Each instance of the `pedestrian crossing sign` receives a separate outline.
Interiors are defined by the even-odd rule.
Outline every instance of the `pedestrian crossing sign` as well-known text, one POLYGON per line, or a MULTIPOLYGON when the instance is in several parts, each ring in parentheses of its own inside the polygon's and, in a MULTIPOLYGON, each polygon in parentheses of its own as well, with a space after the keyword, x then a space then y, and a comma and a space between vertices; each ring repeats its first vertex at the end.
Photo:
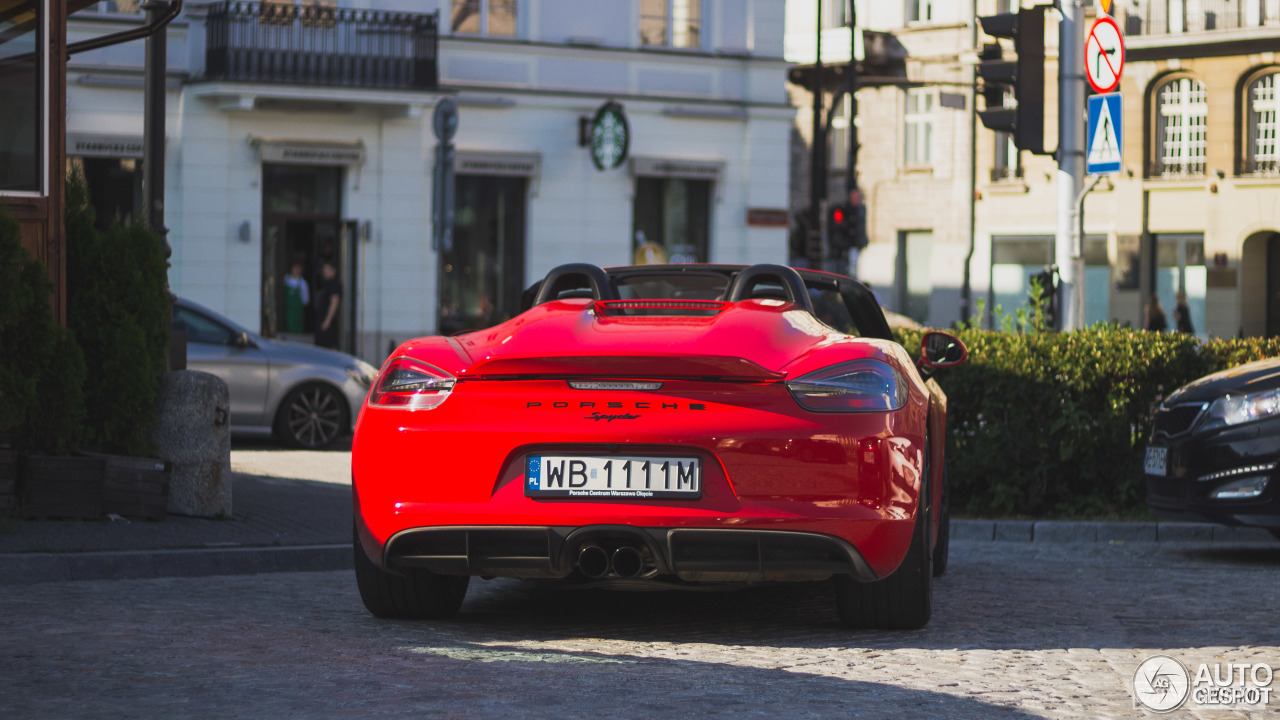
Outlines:
POLYGON ((1089 96, 1088 102, 1087 156, 1086 158, 1087 174, 1103 174, 1119 172, 1122 160, 1122 105, 1120 92, 1089 96))

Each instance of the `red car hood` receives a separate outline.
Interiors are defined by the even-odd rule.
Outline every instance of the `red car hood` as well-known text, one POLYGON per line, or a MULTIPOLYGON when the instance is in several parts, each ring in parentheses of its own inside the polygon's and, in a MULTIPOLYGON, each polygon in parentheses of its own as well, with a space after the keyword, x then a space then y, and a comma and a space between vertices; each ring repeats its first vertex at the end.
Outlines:
POLYGON ((675 377, 712 377, 764 380, 776 380, 785 376, 783 368, 821 345, 847 339, 793 304, 770 300, 750 300, 726 305, 710 316, 641 315, 633 316, 604 312, 591 300, 565 300, 543 304, 503 324, 456 338, 473 364, 458 374, 464 378, 522 375, 569 375, 675 377))

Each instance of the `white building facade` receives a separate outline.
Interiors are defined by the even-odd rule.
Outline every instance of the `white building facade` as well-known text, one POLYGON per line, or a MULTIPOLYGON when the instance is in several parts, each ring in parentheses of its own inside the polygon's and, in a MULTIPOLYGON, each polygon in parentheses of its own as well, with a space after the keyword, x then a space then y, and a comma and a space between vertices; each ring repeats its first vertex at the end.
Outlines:
MULTIPOLYGON (((636 261, 773 262, 785 261, 789 134, 794 114, 786 99, 782 3, 764 0, 375 0, 297 5, 282 1, 191 3, 169 28, 166 219, 174 252, 170 277, 173 290, 266 335, 307 338, 315 320, 287 312, 283 279, 295 263, 314 286, 324 262, 333 262, 344 285, 341 346, 370 360, 381 360, 392 341, 489 325, 519 312, 522 290, 561 263, 629 264, 636 261), (445 97, 457 105, 452 242, 432 234, 438 138, 432 120, 445 97), (601 170, 592 159, 590 121, 607 102, 618 105, 626 124, 627 156, 618 166, 601 170)), ((136 212, 140 188, 143 45, 137 42, 73 56, 68 76, 68 156, 87 173, 99 215, 125 218, 136 212)), ((142 22, 132 0, 109 0, 71 19, 72 41, 142 22)))

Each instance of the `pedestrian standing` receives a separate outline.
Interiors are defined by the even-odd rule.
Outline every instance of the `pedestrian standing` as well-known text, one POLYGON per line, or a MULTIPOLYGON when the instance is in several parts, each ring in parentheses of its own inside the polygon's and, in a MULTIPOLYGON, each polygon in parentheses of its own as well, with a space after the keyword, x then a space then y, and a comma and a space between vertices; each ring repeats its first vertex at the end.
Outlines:
POLYGON ((1190 316, 1190 311, 1185 291, 1179 290, 1176 296, 1176 301, 1174 313, 1175 325, 1178 332, 1189 334, 1194 334, 1194 328, 1190 316))
POLYGON ((1145 329, 1149 331, 1162 332, 1166 330, 1168 326, 1166 315, 1159 301, 1158 293, 1153 292, 1145 308, 1145 329))
POLYGON ((338 325, 339 311, 342 299, 343 287, 337 276, 336 268, 331 260, 325 260, 322 267, 322 277, 317 287, 316 295, 317 323, 315 333, 315 344, 322 347, 337 348, 339 344, 338 325))
POLYGON ((285 331, 291 333, 301 333, 305 331, 305 316, 311 300, 308 283, 303 275, 303 262, 295 261, 291 268, 291 272, 284 277, 285 296, 285 331))

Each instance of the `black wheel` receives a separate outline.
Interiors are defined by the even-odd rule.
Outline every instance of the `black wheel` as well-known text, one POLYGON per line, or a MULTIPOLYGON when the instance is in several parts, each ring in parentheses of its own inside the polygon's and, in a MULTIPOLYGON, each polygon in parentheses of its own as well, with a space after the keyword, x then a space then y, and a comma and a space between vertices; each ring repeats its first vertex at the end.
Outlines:
POLYGON ((837 611, 841 622, 845 627, 868 629, 916 629, 925 626, 931 617, 932 603, 933 554, 929 548, 929 524, 927 514, 922 507, 918 512, 911 543, 906 557, 898 569, 888 577, 875 582, 861 583, 848 575, 836 576, 837 611))
POLYGON ((286 396, 277 413, 275 429, 280 440, 295 447, 309 449, 321 449, 329 447, 347 431, 348 415, 345 401, 337 389, 325 384, 308 384, 295 389, 286 396))
POLYGON ((392 573, 379 568, 369 559, 357 538, 354 542, 354 561, 356 581, 363 604, 374 615, 382 618, 405 619, 438 619, 450 616, 457 612, 465 596, 469 582, 469 576, 439 575, 426 570, 417 570, 404 574, 392 573))
POLYGON ((946 572, 949 559, 949 550, 950 522, 948 481, 944 474, 942 499, 940 507, 940 513, 938 531, 933 554, 933 577, 940 577, 946 572))
POLYGON ((1274 536, 1275 538, 1280 539, 1280 529, 1276 528, 1268 528, 1268 532, 1274 536))

